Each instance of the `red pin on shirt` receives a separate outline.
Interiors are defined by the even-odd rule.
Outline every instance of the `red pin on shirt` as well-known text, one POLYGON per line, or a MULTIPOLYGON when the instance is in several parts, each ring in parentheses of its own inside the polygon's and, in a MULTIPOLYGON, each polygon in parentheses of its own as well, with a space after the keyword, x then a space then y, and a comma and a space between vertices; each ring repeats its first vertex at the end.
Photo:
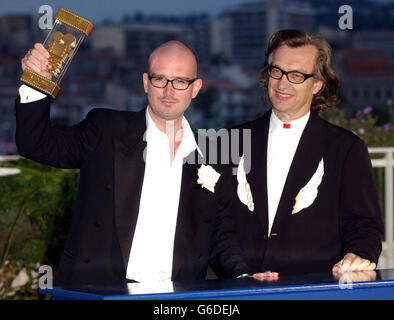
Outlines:
POLYGON ((290 129, 291 126, 290 123, 283 123, 283 128, 286 129, 290 129))

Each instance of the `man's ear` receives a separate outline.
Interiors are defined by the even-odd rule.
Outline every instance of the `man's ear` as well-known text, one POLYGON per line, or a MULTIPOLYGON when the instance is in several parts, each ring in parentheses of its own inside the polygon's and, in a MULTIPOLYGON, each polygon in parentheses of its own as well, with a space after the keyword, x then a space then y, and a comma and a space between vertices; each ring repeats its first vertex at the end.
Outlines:
POLYGON ((194 99, 198 94, 198 93, 200 90, 202 86, 202 79, 199 78, 195 80, 193 84, 192 93, 192 98, 194 99))
POLYGON ((144 89, 145 93, 148 93, 148 84, 149 80, 148 75, 147 73, 143 73, 143 81, 144 89))
POLYGON ((315 80, 314 84, 313 93, 314 95, 318 93, 322 88, 324 83, 322 80, 315 80))

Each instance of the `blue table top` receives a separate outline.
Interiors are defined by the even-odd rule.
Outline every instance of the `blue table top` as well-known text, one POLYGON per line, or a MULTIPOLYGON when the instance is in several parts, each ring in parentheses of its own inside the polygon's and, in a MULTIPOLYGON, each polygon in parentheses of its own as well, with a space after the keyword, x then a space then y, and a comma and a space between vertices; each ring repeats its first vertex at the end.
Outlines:
POLYGON ((334 300, 350 299, 361 300, 365 299, 372 300, 394 300, 394 268, 374 271, 349 273, 337 278, 332 273, 322 274, 312 274, 288 276, 279 276, 279 280, 271 282, 263 281, 263 282, 248 278, 244 279, 225 279, 173 282, 149 283, 127 283, 120 285, 109 286, 91 285, 55 287, 52 289, 40 289, 40 294, 49 294, 55 299, 114 300, 205 300, 213 299, 218 300, 258 300, 263 299, 290 300, 308 299, 317 300, 336 299, 334 300))

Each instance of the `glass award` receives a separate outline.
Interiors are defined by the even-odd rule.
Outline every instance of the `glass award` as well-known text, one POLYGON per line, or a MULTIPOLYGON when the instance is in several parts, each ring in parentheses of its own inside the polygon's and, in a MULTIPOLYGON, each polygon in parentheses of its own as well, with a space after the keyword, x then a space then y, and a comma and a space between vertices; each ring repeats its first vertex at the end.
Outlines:
POLYGON ((48 34, 43 44, 50 55, 47 70, 48 76, 41 75, 31 70, 26 69, 22 74, 21 81, 54 98, 56 97, 60 89, 60 83, 66 72, 81 43, 89 34, 93 26, 92 22, 82 17, 63 8, 60 8, 55 16, 55 21, 52 29, 48 34))

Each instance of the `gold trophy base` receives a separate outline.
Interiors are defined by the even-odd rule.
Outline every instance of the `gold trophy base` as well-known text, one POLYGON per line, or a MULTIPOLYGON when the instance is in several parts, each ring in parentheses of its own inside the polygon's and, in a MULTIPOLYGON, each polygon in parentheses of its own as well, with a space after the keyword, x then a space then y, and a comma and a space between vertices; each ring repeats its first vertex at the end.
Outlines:
POLYGON ((26 69, 23 73, 21 77, 21 81, 49 95, 54 99, 57 95, 60 89, 59 85, 56 83, 45 77, 38 74, 33 71, 29 70, 26 69))

